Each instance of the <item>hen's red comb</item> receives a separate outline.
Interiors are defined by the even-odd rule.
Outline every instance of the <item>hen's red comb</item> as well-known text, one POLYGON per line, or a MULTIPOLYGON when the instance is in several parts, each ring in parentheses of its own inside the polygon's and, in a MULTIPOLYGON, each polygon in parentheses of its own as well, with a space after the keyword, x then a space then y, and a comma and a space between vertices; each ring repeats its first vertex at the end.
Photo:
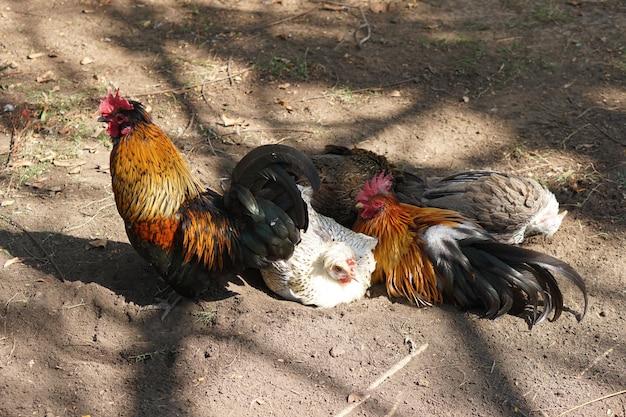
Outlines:
POLYGON ((120 97, 119 88, 118 88, 114 97, 112 92, 100 102, 99 111, 101 115, 106 116, 110 114, 116 110, 132 110, 135 108, 133 106, 127 99, 120 97))

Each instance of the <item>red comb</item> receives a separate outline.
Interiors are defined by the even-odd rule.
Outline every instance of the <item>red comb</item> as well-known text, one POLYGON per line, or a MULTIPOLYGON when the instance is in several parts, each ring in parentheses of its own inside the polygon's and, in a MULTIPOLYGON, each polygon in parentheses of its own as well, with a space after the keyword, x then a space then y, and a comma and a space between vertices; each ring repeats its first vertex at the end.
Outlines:
POLYGON ((116 110, 132 110, 135 108, 133 106, 127 99, 120 97, 119 88, 118 88, 114 97, 112 92, 100 102, 99 111, 101 115, 105 116, 110 114, 116 110))
POLYGON ((393 177, 391 173, 386 174, 384 170, 379 175, 375 176, 369 181, 364 184, 362 192, 369 196, 373 196, 379 193, 387 193, 391 189, 392 185, 392 181, 393 177))

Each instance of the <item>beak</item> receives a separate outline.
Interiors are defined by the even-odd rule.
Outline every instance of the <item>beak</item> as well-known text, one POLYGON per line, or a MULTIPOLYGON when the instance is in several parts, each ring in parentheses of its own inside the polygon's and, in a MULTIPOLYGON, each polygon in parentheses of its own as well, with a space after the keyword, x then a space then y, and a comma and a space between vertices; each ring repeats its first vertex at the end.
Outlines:
POLYGON ((361 202, 357 202, 355 205, 356 208, 359 209, 363 207, 363 204, 361 202))
POLYGON ((105 116, 100 116, 97 121, 100 122, 109 122, 110 120, 111 119, 105 116))

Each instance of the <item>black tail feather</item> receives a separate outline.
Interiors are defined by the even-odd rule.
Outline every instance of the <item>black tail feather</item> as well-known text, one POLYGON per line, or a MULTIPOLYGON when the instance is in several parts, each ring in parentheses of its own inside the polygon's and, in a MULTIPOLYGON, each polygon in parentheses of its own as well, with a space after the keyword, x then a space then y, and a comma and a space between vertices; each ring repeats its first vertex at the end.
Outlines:
POLYGON ((300 230, 306 230, 308 226, 308 210, 298 188, 298 182, 305 182, 315 189, 319 188, 320 182, 317 170, 308 157, 298 150, 284 145, 266 145, 254 149, 241 159, 233 170, 231 188, 224 196, 225 207, 241 215, 241 240, 243 248, 241 252, 243 262, 250 267, 262 268, 272 261, 289 258, 293 253, 294 247, 300 240, 300 230))
POLYGON ((576 319, 580 321, 586 314, 588 307, 588 293, 584 281, 577 271, 568 264, 552 256, 521 247, 488 241, 475 243, 476 247, 496 257, 518 271, 527 271, 523 279, 515 284, 528 295, 532 292, 539 293, 543 306, 541 314, 537 315, 537 309, 533 308, 533 315, 532 324, 538 324, 552 313, 551 321, 557 320, 563 310, 563 296, 556 279, 555 275, 563 276, 577 287, 583 295, 584 301, 583 313, 576 319), (529 286, 524 289, 523 284, 529 286))

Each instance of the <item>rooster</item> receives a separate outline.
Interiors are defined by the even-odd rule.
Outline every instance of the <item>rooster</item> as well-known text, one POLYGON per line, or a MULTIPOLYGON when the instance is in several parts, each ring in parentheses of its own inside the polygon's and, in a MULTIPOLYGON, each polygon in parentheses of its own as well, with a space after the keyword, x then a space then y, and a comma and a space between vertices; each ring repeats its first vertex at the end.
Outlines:
POLYGON ((252 150, 235 166, 229 188, 223 195, 211 189, 205 189, 193 175, 179 152, 165 133, 154 123, 141 103, 120 97, 119 89, 115 96, 111 93, 100 102, 100 121, 107 123, 107 130, 114 144, 109 158, 113 192, 118 211, 124 221, 130 243, 141 256, 152 265, 163 279, 177 293, 185 297, 194 298, 203 293, 218 276, 236 272, 246 267, 261 268, 274 261, 289 258, 300 239, 300 230, 306 230, 308 223, 308 212, 295 181, 306 181, 316 189, 319 184, 318 173, 308 158, 298 150, 282 145, 265 145, 252 150))
POLYGON ((326 147, 324 154, 310 156, 320 173, 322 187, 314 194, 313 207, 322 214, 332 217, 346 227, 352 227, 357 217, 354 200, 358 191, 365 182, 381 171, 387 171, 393 174, 393 191, 401 202, 410 204, 454 210, 477 222, 499 241, 516 244, 533 235, 551 236, 558 230, 567 211, 559 212, 559 205, 553 193, 533 179, 495 171, 466 171, 439 178, 421 178, 397 168, 383 156, 367 150, 358 148, 349 149, 341 146, 330 145, 326 147))
POLYGON ((296 301, 306 305, 314 305, 325 308, 334 306, 341 303, 348 303, 361 299, 370 286, 371 275, 375 268, 373 251, 378 239, 360 233, 356 233, 340 225, 332 219, 315 212, 309 204, 313 191, 311 187, 300 187, 303 199, 307 203, 309 216, 309 226, 305 233, 301 233, 301 241, 296 247, 291 258, 270 263, 268 268, 260 269, 263 279, 268 287, 276 294, 288 300, 296 301))
POLYGON ((587 310, 588 296, 583 279, 571 266, 551 256, 519 247, 498 242, 483 229, 457 212, 435 208, 423 208, 399 202, 392 190, 392 175, 383 172, 367 182, 357 194, 356 206, 360 214, 352 230, 379 238, 374 253, 376 268, 372 276, 372 284, 385 283, 388 294, 393 297, 403 297, 420 306, 450 302, 465 310, 477 310, 483 317, 494 319, 506 314, 525 316, 531 328, 552 314, 551 320, 557 320, 563 309, 563 297, 554 274, 562 275, 575 284, 584 295, 584 309, 579 319, 583 318, 587 310))

